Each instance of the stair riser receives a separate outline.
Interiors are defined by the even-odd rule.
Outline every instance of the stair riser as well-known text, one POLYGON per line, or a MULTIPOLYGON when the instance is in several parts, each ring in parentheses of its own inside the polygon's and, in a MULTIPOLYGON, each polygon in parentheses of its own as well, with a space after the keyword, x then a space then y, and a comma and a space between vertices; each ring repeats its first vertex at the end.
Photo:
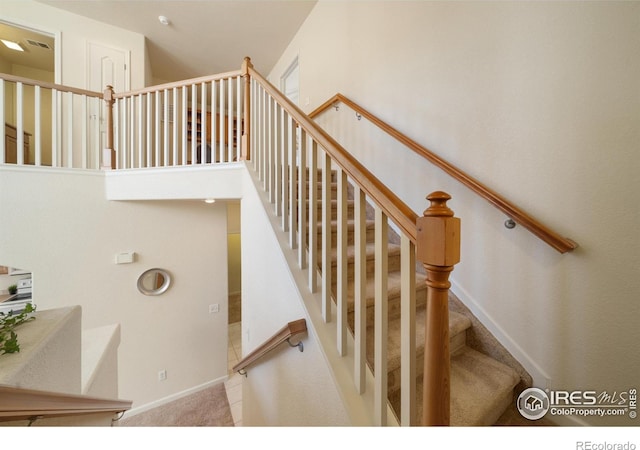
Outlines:
MULTIPOLYGON (((366 229, 366 236, 365 240, 368 244, 374 242, 374 228, 373 224, 367 224, 366 229)), ((355 244, 355 235, 353 225, 348 225, 347 230, 347 245, 351 246, 355 244)), ((331 248, 337 248, 338 235, 337 231, 336 226, 332 226, 331 235, 331 248)), ((322 231, 321 226, 318 226, 317 237, 319 250, 322 246, 322 231)))
MULTIPOLYGON (((391 272, 399 271, 401 266, 401 261, 400 254, 388 255, 388 271, 391 272)), ((367 255, 368 257, 366 263, 366 276, 373 276, 375 269, 375 258, 371 255, 367 255)), ((351 282, 354 280, 355 268, 355 261, 352 259, 348 261, 347 270, 347 280, 351 282)), ((337 260, 332 260, 332 279, 335 285, 337 278, 337 260)), ((322 270, 322 265, 320 261, 319 265, 319 269, 322 270)))
MULTIPOLYGON (((401 390, 401 368, 399 367, 396 369, 388 372, 388 381, 387 386, 389 398, 393 403, 394 399, 399 407, 399 402, 401 390)), ((421 384, 424 371, 424 346, 417 342, 416 347, 416 377, 421 384)), ((466 337, 466 330, 450 337, 450 353, 453 354, 465 345, 466 337)), ((374 358, 371 358, 369 363, 372 367, 374 363, 374 358)), ((369 354, 373 354, 373 350, 369 348, 369 354)))
MULTIPOLYGON (((348 201, 347 206, 347 218, 351 221, 354 217, 354 205, 353 201, 348 201)), ((338 216, 338 211, 337 204, 334 200, 331 205, 331 220, 337 220, 338 216)), ((317 212, 316 218, 322 217, 322 203, 318 201, 317 212)), ((305 217, 309 220, 309 210, 308 205, 305 212, 305 217)), ((296 212, 298 209, 296 207, 296 212)))

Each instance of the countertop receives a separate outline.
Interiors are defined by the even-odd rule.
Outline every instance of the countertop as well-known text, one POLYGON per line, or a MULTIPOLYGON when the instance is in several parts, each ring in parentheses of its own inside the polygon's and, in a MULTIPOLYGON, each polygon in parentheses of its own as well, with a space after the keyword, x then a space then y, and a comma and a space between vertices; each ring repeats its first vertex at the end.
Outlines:
POLYGON ((17 295, 18 294, 0 294, 0 303, 14 299, 17 295))

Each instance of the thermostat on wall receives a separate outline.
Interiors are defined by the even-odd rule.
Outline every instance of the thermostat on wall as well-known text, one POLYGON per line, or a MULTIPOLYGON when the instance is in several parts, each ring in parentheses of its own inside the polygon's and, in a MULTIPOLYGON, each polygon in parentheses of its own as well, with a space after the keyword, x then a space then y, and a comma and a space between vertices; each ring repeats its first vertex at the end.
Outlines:
POLYGON ((134 261, 135 252, 123 252, 125 253, 120 253, 116 255, 116 264, 124 264, 133 263, 134 261))

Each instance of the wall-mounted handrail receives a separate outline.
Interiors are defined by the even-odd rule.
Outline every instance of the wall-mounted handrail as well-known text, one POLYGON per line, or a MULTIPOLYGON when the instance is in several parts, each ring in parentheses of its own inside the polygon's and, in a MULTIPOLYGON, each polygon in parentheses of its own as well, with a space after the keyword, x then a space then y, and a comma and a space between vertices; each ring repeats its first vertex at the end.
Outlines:
POLYGON ((118 413, 130 410, 133 402, 119 399, 107 399, 88 396, 28 389, 5 385, 0 385, 0 422, 38 418, 47 418, 102 413, 118 413))
MULTIPOLYGON (((298 320, 290 322, 253 351, 246 356, 231 369, 235 372, 240 372, 245 370, 250 365, 292 337, 307 331, 306 320, 304 319, 298 319, 298 320)), ((298 347, 302 350, 302 347, 298 347)))
POLYGON ((309 114, 309 117, 314 118, 339 102, 343 103, 374 124, 379 128, 427 160, 482 197, 494 206, 503 212, 514 221, 518 223, 561 253, 571 251, 578 247, 577 243, 572 240, 562 236, 535 219, 513 204, 469 175, 438 156, 431 151, 416 142, 343 95, 338 93, 309 114))
POLYGON ((312 120, 258 72, 250 67, 249 72, 275 100, 286 109, 287 113, 314 139, 347 174, 351 179, 356 180, 360 187, 382 210, 385 214, 391 218, 410 239, 414 244, 416 240, 416 220, 418 216, 412 209, 368 170, 342 146, 312 120))

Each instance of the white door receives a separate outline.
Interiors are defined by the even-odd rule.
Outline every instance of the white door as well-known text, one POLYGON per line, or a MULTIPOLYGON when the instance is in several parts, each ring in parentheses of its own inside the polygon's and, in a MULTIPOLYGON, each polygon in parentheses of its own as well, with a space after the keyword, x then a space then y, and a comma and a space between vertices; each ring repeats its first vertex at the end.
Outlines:
MULTIPOLYGON (((118 49, 91 42, 87 42, 88 61, 88 67, 87 72, 88 76, 87 85, 87 89, 98 92, 103 92, 108 84, 112 86, 115 92, 125 92, 129 90, 130 79, 129 72, 130 51, 118 49)), ((99 111, 92 112, 90 118, 90 129, 89 138, 91 143, 98 139, 95 133, 99 133, 99 155, 106 146, 106 122, 104 116, 105 108, 100 106, 99 111)))

